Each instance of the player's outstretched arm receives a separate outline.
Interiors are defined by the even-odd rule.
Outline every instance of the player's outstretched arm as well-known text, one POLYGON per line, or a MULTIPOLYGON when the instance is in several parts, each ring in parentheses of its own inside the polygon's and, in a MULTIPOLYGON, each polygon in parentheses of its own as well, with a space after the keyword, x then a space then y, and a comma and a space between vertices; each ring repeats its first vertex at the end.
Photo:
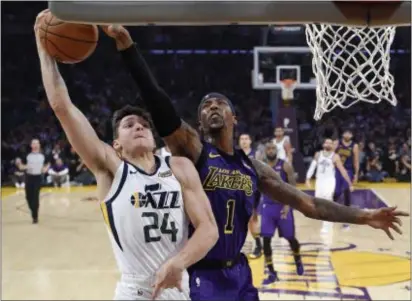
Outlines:
POLYGON ((211 208, 210 202, 206 194, 203 189, 198 173, 192 162, 183 157, 171 157, 170 162, 171 168, 174 174, 180 183, 182 187, 183 198, 186 212, 191 222, 195 229, 194 233, 186 245, 177 256, 183 262, 185 267, 192 265, 204 257, 215 244, 218 239, 218 231, 214 215, 211 208))
POLYGON ((43 83, 47 96, 50 105, 59 120, 70 143, 88 167, 95 175, 101 171, 111 171, 115 172, 120 161, 111 147, 101 141, 88 121, 78 108, 71 102, 66 85, 59 71, 55 60, 45 51, 40 40, 39 31, 39 27, 44 18, 49 12, 47 10, 40 13, 37 17, 34 29, 35 29, 36 39, 43 83))
POLYGON ((203 147, 197 131, 181 119, 178 115, 167 93, 161 88, 136 45, 133 41, 129 33, 124 27, 117 25, 113 25, 108 27, 103 27, 103 30, 111 37, 115 39, 117 48, 121 53, 123 60, 139 89, 146 106, 151 115, 154 125, 159 134, 164 140, 170 149, 172 154, 178 156, 183 156, 189 158, 192 162, 196 163, 201 153, 203 147))
POLYGON ((263 193, 279 201, 296 209, 301 212, 307 217, 326 221, 357 224, 365 224, 377 229, 381 229, 385 231, 388 236, 392 239, 394 238, 388 228, 391 228, 400 234, 402 233, 397 226, 402 224, 398 216, 409 216, 408 212, 396 211, 396 207, 381 208, 376 210, 368 210, 349 207, 341 205, 331 201, 311 196, 284 182, 274 170, 268 166, 252 158, 251 160, 259 176, 259 190, 263 193))
POLYGON ((310 179, 311 179, 317 167, 317 163, 319 156, 319 152, 317 152, 314 157, 307 172, 306 177, 306 184, 309 189, 311 187, 310 183, 310 179))

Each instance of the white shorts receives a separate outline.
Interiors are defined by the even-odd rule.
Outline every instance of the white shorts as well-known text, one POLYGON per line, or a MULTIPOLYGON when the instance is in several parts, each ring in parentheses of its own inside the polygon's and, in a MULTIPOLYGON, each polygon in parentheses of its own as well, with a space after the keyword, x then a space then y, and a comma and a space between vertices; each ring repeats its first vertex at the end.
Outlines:
MULTIPOLYGON (((114 300, 152 300, 152 284, 150 280, 144 279, 133 274, 122 274, 120 280, 117 284, 115 292, 114 300)), ((179 292, 177 288, 163 290, 155 300, 190 300, 189 285, 188 277, 184 277, 182 285, 183 287, 183 292, 179 292)))
POLYGON ((318 179, 316 180, 315 189, 315 197, 322 198, 328 200, 333 201, 333 198, 335 190, 336 184, 336 180, 334 176, 333 178, 327 179, 318 179))

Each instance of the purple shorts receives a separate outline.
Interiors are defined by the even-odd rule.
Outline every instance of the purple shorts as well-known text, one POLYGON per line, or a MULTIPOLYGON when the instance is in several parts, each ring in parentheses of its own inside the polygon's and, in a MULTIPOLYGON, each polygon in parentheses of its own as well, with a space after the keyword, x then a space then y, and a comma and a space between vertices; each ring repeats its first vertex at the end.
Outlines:
POLYGON ((212 300, 221 301, 229 300, 234 301, 258 301, 259 299, 258 290, 253 286, 251 269, 245 256, 242 253, 239 262, 232 267, 219 269, 201 269, 189 268, 190 280, 190 294, 191 300, 196 301, 212 300))
POLYGON ((281 219, 281 211, 284 206, 276 203, 272 204, 263 203, 260 208, 261 222, 261 237, 273 237, 277 228, 279 232, 279 237, 282 237, 286 239, 290 239, 295 237, 295 225, 294 220, 293 211, 294 210, 290 209, 285 219, 281 219))

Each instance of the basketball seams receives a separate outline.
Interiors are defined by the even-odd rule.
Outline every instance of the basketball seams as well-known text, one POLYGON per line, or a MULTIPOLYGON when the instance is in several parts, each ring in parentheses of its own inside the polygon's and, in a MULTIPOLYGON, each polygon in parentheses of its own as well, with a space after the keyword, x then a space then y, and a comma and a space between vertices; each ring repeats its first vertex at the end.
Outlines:
POLYGON ((65 23, 65 21, 59 20, 52 15, 50 15, 51 17, 49 22, 47 22, 47 17, 45 18, 44 23, 49 26, 57 26, 65 23), (56 23, 52 23, 53 19, 56 19, 57 22, 56 23))
POLYGON ((42 28, 39 29, 46 32, 46 35, 49 34, 56 36, 60 38, 62 38, 72 40, 74 41, 87 43, 94 44, 98 42, 96 41, 89 41, 75 38, 61 35, 50 31, 46 31, 46 30, 42 28))
POLYGON ((99 33, 96 26, 85 24, 68 23, 64 21, 62 21, 51 15, 48 15, 43 21, 39 29, 40 39, 46 51, 59 62, 69 64, 79 63, 89 57, 95 50, 97 46, 99 33), (93 41, 95 37, 97 41, 93 41))
POLYGON ((57 43, 55 43, 50 40, 46 40, 54 47, 56 47, 54 48, 63 55, 72 60, 74 60, 78 62, 82 60, 81 59, 73 57, 69 55, 60 49, 56 44, 57 43))

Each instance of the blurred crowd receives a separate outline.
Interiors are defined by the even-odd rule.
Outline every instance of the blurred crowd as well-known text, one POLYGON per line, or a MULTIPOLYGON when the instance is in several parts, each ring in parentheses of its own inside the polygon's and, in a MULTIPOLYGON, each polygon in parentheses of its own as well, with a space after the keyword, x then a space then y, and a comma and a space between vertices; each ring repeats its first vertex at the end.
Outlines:
MULTIPOLYGON (((253 56, 246 52, 179 54, 169 50, 157 55, 154 49, 250 49, 261 44, 262 26, 216 26, 199 28, 181 27, 147 27, 133 28, 131 34, 137 41, 160 83, 169 94, 182 117, 196 128, 197 106, 202 96, 211 91, 216 91, 227 95, 234 103, 239 122, 236 136, 245 131, 251 135, 256 147, 267 138, 273 136, 273 120, 270 105, 270 91, 252 90, 251 71, 253 67, 253 56)), ((8 3, 3 9, 2 39, 3 45, 14 45, 2 48, 2 184, 13 184, 19 172, 16 164, 17 158, 25 160, 32 137, 39 138, 44 152, 52 166, 58 163, 67 167, 72 182, 85 185, 93 183, 94 179, 68 143, 57 120, 49 106, 42 86, 32 26, 36 13, 46 4, 35 4, 23 9, 16 3, 8 3)), ((300 152, 308 163, 318 147, 322 137, 333 135, 337 137, 343 128, 351 128, 360 147, 362 179, 381 182, 385 177, 409 182, 410 178, 411 127, 410 118, 410 34, 409 30, 409 54, 392 55, 391 70, 395 77, 398 106, 393 107, 383 103, 378 105, 360 104, 346 110, 336 110, 324 117, 320 123, 312 119, 316 99, 314 91, 296 91, 293 104, 297 110, 298 127, 300 146, 295 152, 300 152)), ((108 143, 112 141, 110 119, 112 112, 126 104, 140 104, 138 91, 125 69, 112 41, 102 34, 96 51, 91 58, 77 65, 61 65, 60 69, 68 87, 72 100, 89 119, 101 139, 108 143)), ((49 177, 49 183, 53 186, 53 181, 49 177)))

